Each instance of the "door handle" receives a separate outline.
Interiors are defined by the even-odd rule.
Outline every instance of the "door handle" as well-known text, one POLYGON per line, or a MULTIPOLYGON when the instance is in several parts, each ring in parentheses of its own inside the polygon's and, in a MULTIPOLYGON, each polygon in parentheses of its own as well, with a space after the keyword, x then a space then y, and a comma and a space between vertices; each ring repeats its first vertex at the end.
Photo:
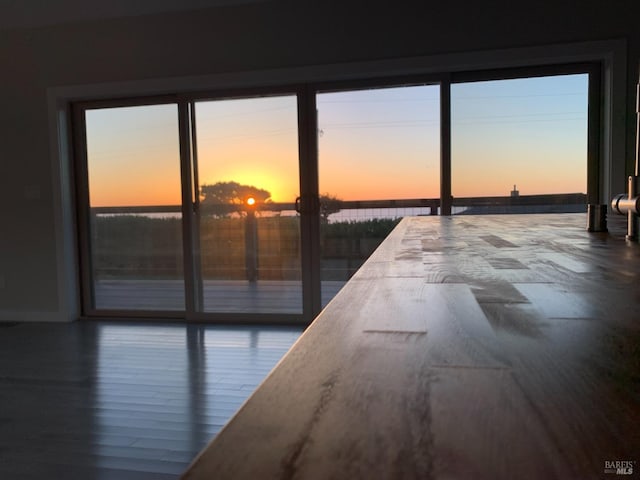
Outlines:
POLYGON ((309 214, 313 215, 318 213, 320 209, 320 204, 319 197, 315 195, 305 195, 296 198, 295 203, 295 209, 297 213, 302 214, 309 214))

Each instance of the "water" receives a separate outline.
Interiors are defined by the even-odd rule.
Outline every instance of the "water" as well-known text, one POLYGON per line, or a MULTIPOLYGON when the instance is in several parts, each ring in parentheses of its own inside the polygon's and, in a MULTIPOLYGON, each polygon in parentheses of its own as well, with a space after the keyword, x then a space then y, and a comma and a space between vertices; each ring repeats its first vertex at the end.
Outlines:
MULTIPOLYGON (((395 219, 407 216, 418 216, 431 215, 431 207, 393 207, 391 208, 353 209, 343 209, 329 216, 329 223, 350 222, 365 221, 377 219, 395 219)), ((155 213, 125 214, 99 214, 103 216, 132 215, 150 218, 181 218, 182 214, 178 212, 153 212, 155 213)), ((284 210, 279 212, 261 212, 260 215, 266 217, 276 215, 284 217, 294 217, 299 214, 293 210, 284 210)), ((468 207, 453 207, 453 214, 463 213, 468 207)))
MULTIPOLYGON (((329 216, 329 222, 333 223, 353 221, 364 221, 376 219, 395 219, 407 216, 424 216, 431 215, 431 207, 393 207, 391 208, 357 209, 344 209, 336 213, 329 216)), ((459 214, 467 210, 467 207, 452 207, 452 214, 459 214)), ((438 214, 441 212, 438 207, 438 214)))

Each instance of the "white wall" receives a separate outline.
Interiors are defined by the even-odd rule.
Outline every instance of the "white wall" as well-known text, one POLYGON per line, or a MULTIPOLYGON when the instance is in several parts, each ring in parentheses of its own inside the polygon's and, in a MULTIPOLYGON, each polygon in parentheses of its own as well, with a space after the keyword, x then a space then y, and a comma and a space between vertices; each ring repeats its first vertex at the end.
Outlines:
POLYGON ((406 2, 304 1, 284 0, 196 11, 70 24, 39 28, 0 31, 0 102, 3 114, 0 118, 0 219, 0 320, 68 320, 76 317, 76 290, 71 240, 72 220, 66 188, 65 153, 59 156, 57 102, 72 98, 191 88, 239 83, 273 83, 384 72, 438 69, 446 65, 473 68, 502 59, 512 64, 527 56, 535 59, 558 58, 565 54, 579 58, 617 56, 615 102, 622 106, 611 111, 612 121, 621 126, 607 148, 613 150, 612 189, 622 186, 634 156, 634 92, 640 48, 640 4, 637 0, 565 2, 542 0, 526 5, 512 1, 482 2, 406 2))

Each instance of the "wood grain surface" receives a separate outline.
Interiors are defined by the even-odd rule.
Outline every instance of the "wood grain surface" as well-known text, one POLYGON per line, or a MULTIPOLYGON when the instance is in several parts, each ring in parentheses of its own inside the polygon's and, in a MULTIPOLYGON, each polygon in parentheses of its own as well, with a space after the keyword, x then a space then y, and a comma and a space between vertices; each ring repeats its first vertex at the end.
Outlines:
POLYGON ((236 415, 185 472, 183 479, 548 479, 607 478, 605 461, 640 461, 640 245, 624 241, 624 224, 611 218, 609 233, 587 233, 585 214, 462 217, 406 217, 319 316, 236 415))

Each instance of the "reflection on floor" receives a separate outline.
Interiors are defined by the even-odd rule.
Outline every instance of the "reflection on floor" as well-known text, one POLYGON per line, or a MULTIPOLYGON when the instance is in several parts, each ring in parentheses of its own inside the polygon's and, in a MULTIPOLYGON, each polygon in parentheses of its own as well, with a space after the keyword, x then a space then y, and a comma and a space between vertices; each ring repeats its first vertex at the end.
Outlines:
POLYGON ((177 479, 193 458, 222 427, 300 335, 302 327, 229 327, 190 325, 78 322, 73 324, 0 324, 0 479, 119 479, 177 479))

